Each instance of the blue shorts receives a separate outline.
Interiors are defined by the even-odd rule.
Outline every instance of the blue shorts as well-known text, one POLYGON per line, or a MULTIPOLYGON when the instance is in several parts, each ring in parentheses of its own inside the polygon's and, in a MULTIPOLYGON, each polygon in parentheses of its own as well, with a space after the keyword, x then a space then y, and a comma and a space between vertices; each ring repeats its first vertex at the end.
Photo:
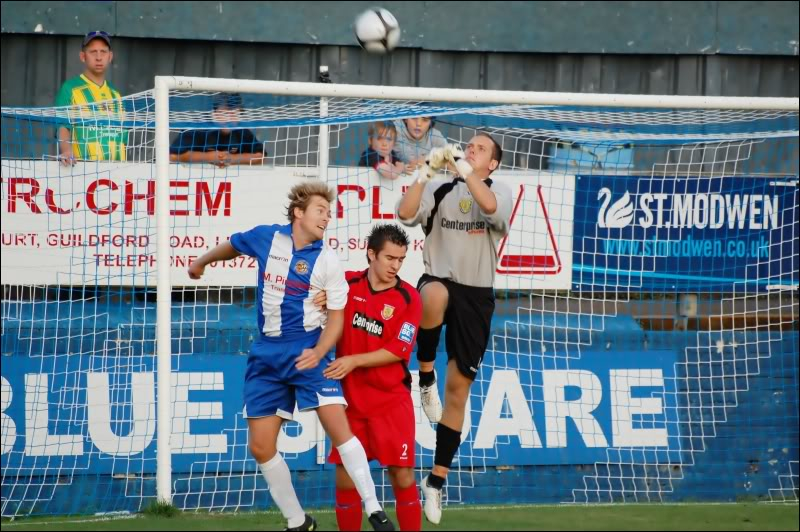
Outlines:
POLYGON ((322 374, 334 358, 331 351, 320 362, 316 368, 300 371, 295 368, 296 360, 304 349, 314 347, 317 343, 320 335, 320 331, 293 340, 271 339, 262 336, 252 344, 248 357, 244 388, 245 418, 256 418, 276 415, 287 420, 292 420, 296 402, 299 411, 313 410, 321 406, 333 404, 347 405, 339 381, 325 378, 322 374))

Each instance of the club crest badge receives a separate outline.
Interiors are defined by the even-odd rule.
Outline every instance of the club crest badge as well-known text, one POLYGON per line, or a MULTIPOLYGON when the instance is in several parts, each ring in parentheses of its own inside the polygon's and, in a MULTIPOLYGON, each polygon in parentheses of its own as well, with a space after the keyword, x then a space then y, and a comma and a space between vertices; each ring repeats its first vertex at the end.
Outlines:
POLYGON ((297 274, 301 275, 305 275, 309 270, 309 266, 307 262, 303 260, 298 260, 295 266, 295 270, 297 274))

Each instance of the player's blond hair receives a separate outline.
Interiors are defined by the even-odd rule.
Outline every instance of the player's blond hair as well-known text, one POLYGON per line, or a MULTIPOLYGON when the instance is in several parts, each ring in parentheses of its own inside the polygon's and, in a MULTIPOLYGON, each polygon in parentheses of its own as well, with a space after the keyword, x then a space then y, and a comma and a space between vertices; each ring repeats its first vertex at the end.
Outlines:
POLYGON ((299 208, 301 211, 305 212, 311 200, 316 195, 325 199, 332 204, 336 196, 335 191, 326 184, 320 181, 315 180, 313 181, 308 181, 295 185, 290 191, 288 197, 290 202, 287 208, 287 217, 290 222, 294 222, 295 218, 294 213, 295 208, 299 208))

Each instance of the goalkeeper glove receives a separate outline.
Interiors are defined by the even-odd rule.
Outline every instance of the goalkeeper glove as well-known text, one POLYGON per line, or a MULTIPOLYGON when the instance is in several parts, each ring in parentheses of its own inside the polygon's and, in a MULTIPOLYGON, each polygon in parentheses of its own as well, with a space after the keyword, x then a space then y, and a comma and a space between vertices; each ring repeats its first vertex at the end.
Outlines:
POLYGON ((467 161, 464 153, 459 144, 447 144, 444 149, 446 158, 453 166, 461 177, 466 178, 472 174, 473 170, 472 166, 467 161))
POLYGON ((447 163, 447 159, 444 148, 433 148, 426 157, 424 163, 417 171, 417 182, 424 183, 433 178, 440 169, 445 167, 447 163))

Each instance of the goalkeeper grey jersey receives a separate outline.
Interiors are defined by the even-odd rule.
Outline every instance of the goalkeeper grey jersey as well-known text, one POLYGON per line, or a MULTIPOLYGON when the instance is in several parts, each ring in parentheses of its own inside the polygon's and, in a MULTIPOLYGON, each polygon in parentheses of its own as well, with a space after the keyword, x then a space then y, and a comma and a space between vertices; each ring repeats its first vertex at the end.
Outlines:
MULTIPOLYGON (((437 277, 449 279, 460 284, 479 287, 493 287, 499 242, 507 235, 512 208, 512 192, 506 184, 489 179, 485 181, 495 195, 498 207, 494 214, 488 215, 482 212, 470 193, 464 179, 456 178, 450 181, 431 182, 426 185, 418 211, 413 218, 399 221, 408 226, 421 225, 426 236, 423 257, 426 273, 437 277)), ((395 214, 398 213, 400 202, 395 206, 395 214)))

